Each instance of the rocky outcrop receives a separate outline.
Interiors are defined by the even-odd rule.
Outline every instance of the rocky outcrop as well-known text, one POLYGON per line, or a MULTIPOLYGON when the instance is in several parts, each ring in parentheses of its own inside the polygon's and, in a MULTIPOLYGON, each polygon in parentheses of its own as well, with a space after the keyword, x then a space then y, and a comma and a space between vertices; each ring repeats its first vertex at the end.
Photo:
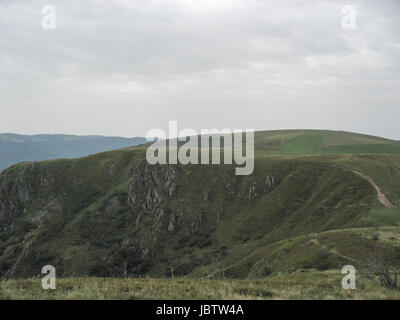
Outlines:
POLYGON ((37 194, 39 188, 43 180, 39 180, 35 179, 36 174, 35 165, 32 164, 19 170, 15 168, 10 169, 2 173, 0 177, 0 223, 2 231, 10 231, 13 225, 12 222, 14 218, 24 215, 27 211, 31 202, 37 194))
POLYGON ((178 166, 173 167, 168 165, 162 166, 160 165, 150 166, 144 160, 140 165, 133 170, 130 180, 128 202, 128 206, 133 207, 147 209, 151 204, 162 203, 167 198, 171 198, 175 195, 177 188, 177 184, 178 166))
MULTIPOLYGON (((0 276, 12 277, 23 274, 30 274, 31 270, 40 270, 42 263, 52 263, 62 266, 59 273, 73 268, 69 264, 71 248, 77 248, 92 255, 94 265, 86 270, 86 274, 109 275, 114 273, 119 264, 124 264, 134 274, 144 274, 167 259, 166 252, 171 252, 171 248, 175 248, 174 259, 178 259, 183 253, 215 244, 211 236, 218 226, 230 219, 231 212, 229 206, 239 207, 255 201, 262 196, 274 190, 279 183, 279 179, 270 175, 257 175, 246 177, 235 176, 233 167, 195 166, 169 165, 150 165, 144 159, 134 166, 124 188, 102 190, 108 182, 101 186, 97 182, 81 176, 80 173, 74 175, 33 163, 7 170, 0 175, 0 237, 8 240, 0 249, 0 276)), ((118 165, 108 163, 104 175, 111 179, 118 171, 118 165)), ((184 265, 181 272, 189 272, 193 266, 184 265)))
POLYGON ((267 175, 264 182, 263 183, 257 182, 257 180, 252 181, 248 189, 248 195, 247 200, 251 201, 257 198, 257 197, 261 192, 265 194, 271 191, 278 185, 279 185, 279 179, 273 176, 271 176, 267 175))

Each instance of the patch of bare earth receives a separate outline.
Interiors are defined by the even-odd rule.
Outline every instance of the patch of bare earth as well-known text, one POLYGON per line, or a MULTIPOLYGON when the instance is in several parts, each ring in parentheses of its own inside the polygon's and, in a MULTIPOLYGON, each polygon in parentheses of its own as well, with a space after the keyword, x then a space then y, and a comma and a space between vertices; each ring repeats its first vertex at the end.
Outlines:
POLYGON ((377 192, 377 197, 380 203, 381 203, 386 207, 391 208, 395 208, 395 207, 382 191, 378 185, 373 181, 373 179, 357 171, 353 170, 352 170, 354 173, 360 176, 364 179, 368 181, 376 190, 377 192))

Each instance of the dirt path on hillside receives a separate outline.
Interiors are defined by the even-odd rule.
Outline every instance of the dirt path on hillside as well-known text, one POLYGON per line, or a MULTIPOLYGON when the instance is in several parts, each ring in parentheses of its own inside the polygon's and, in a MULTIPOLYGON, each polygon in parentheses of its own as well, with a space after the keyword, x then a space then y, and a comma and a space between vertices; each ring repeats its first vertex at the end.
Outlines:
POLYGON ((383 205, 388 208, 395 208, 395 207, 382 191, 380 187, 376 184, 372 178, 362 173, 355 170, 349 169, 336 165, 333 166, 340 168, 344 170, 350 171, 357 175, 358 175, 362 178, 367 181, 374 187, 377 192, 377 198, 379 202, 383 205))
POLYGON ((374 182, 372 178, 361 173, 357 171, 353 170, 350 170, 364 179, 368 181, 376 190, 378 195, 377 195, 379 202, 383 204, 386 207, 391 208, 395 208, 395 207, 382 191, 378 185, 374 182))

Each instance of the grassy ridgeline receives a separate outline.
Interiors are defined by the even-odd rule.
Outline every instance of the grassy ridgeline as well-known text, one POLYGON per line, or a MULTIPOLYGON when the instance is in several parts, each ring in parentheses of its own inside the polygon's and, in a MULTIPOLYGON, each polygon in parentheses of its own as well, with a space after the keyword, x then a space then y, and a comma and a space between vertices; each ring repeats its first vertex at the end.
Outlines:
POLYGON ((373 136, 340 131, 314 130, 278 130, 276 131, 260 131, 255 133, 255 149, 270 154, 291 154, 295 155, 328 154, 400 154, 400 142, 373 136))

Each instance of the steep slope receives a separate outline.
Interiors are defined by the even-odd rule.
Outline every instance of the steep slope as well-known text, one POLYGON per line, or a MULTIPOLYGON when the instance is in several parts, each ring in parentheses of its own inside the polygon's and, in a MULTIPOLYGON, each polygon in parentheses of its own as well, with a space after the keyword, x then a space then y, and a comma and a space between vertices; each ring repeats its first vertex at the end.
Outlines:
POLYGON ((379 228, 358 228, 326 231, 319 233, 311 233, 287 239, 273 243, 269 245, 260 247, 244 258, 226 267, 219 265, 215 265, 213 269, 222 270, 227 277, 241 278, 246 277, 252 278, 262 277, 271 274, 275 274, 283 272, 300 272, 306 269, 316 269, 320 270, 333 269, 340 269, 344 266, 349 264, 354 266, 358 269, 366 259, 370 259, 373 256, 390 257, 391 261, 400 267, 400 228, 396 227, 383 227, 379 228))
MULTIPOLYGON (((173 275, 214 276, 219 272, 232 277, 248 277, 267 260, 269 269, 275 272, 302 268, 330 268, 344 261, 343 256, 354 258, 351 251, 369 243, 358 239, 352 247, 340 231, 379 226, 400 226, 400 155, 290 155, 272 155, 262 151, 256 153, 254 173, 248 176, 236 176, 233 165, 149 165, 145 159, 145 147, 136 147, 101 153, 78 159, 66 159, 16 164, 0 174, 0 277, 27 277, 39 274, 43 265, 50 264, 56 266, 58 276, 106 276, 135 275, 169 276, 173 275), (395 207, 387 208, 379 202, 376 186, 395 207), (322 234, 317 240, 329 249, 327 254, 314 242, 315 234, 322 234), (335 235, 332 247, 324 238, 327 231, 335 235), (343 251, 337 249, 343 245, 348 247, 343 251)), ((353 232, 350 238, 359 239, 353 232)))
POLYGON ((100 276, 119 275, 122 267, 130 274, 137 275, 149 274, 159 276, 195 274, 205 274, 217 261, 227 266, 243 258, 259 247, 298 235, 334 229, 374 225, 368 218, 371 210, 380 206, 373 186, 362 178, 323 161, 274 156, 257 158, 254 173, 249 176, 234 176, 234 166, 226 165, 151 166, 144 160, 144 149, 134 148, 99 154, 80 159, 19 164, 4 171, 0 177, 0 273, 2 277, 31 276, 37 274, 45 264, 55 264, 59 275, 95 275, 100 276))
POLYGON ((133 138, 110 137, 98 136, 84 136, 62 135, 34 135, 32 136, 4 133, 0 135, 0 171, 16 163, 24 161, 46 160, 60 158, 76 158, 100 152, 127 147, 135 146, 146 142, 146 139, 141 137, 133 138))

